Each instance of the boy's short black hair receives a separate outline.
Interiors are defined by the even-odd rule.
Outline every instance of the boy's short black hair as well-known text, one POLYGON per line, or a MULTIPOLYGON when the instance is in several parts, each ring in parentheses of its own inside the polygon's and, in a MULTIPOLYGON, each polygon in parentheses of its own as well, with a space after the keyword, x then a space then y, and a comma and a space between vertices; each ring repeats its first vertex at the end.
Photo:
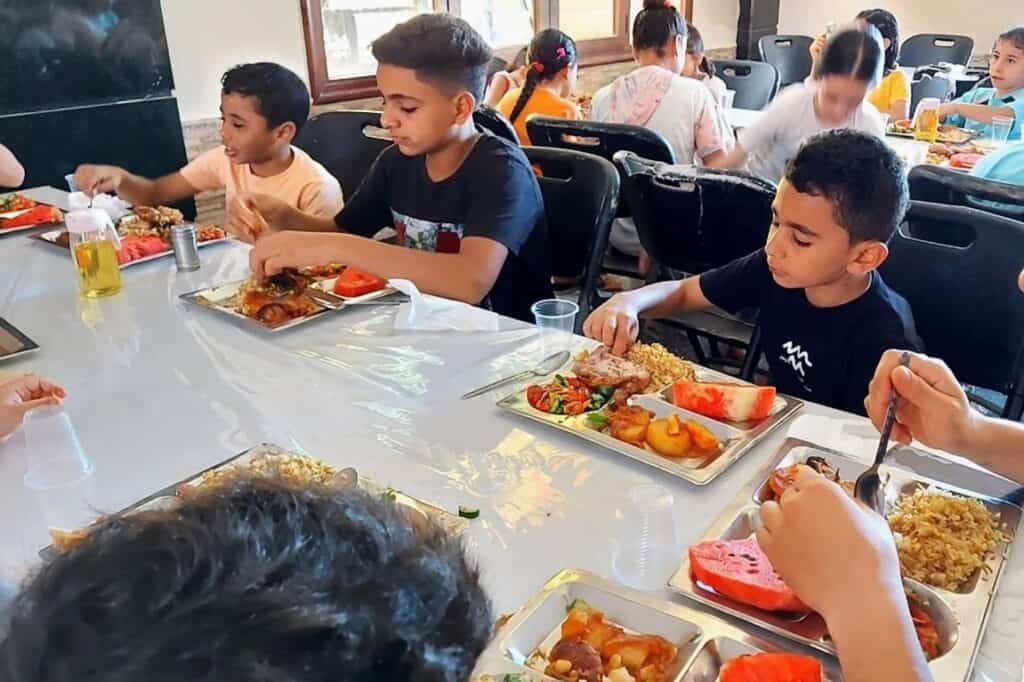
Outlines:
POLYGON ((1003 41, 1011 43, 1016 49, 1024 50, 1024 26, 1017 26, 1006 31, 998 36, 997 41, 1003 41))
POLYGON ((421 14, 397 26, 373 42, 371 47, 374 58, 380 63, 415 70, 417 78, 447 91, 465 90, 471 93, 478 103, 482 102, 487 78, 487 67, 494 53, 483 38, 466 20, 447 14, 421 14))
POLYGON ((871 240, 887 242, 902 222, 909 204, 909 191, 905 166, 899 156, 883 141, 874 136, 849 129, 842 129, 820 133, 808 139, 787 166, 785 178, 798 192, 826 198, 834 204, 836 222, 848 231, 853 244, 871 240))
POLYGON ((296 133, 305 125, 310 113, 310 93, 304 82, 292 71, 276 63, 261 62, 235 66, 222 76, 222 94, 237 94, 254 98, 257 112, 267 120, 268 128, 273 129, 289 121, 295 125, 296 133))
POLYGON ((190 498, 174 510, 145 512, 104 522, 77 547, 41 568, 15 600, 9 636, 0 645, 0 669, 5 682, 272 682, 366 682, 388 680, 465 682, 490 636, 493 622, 490 604, 459 542, 431 523, 415 527, 395 503, 352 489, 295 486, 275 478, 244 478, 190 498))

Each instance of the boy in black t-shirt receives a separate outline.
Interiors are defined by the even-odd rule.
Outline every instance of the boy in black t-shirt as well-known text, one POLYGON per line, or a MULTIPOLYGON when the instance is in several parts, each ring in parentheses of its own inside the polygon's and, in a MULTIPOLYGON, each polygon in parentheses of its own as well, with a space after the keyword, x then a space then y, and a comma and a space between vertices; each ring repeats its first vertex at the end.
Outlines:
POLYGON ((400 24, 372 44, 372 51, 378 62, 377 79, 384 101, 381 121, 396 143, 380 155, 362 185, 334 220, 308 216, 268 196, 240 195, 229 207, 229 228, 235 235, 256 243, 250 259, 255 276, 270 276, 285 268, 339 262, 388 278, 407 278, 427 293, 477 304, 487 301, 496 312, 532 322, 530 304, 552 296, 541 190, 520 147, 476 129, 472 114, 482 97, 491 52, 482 37, 464 20, 441 14, 424 14, 400 24), (384 227, 393 227, 398 234, 398 246, 383 244, 368 238, 384 227))
POLYGON ((583 331, 621 355, 636 341, 639 317, 654 318, 716 305, 730 312, 757 306, 764 347, 775 383, 780 392, 863 415, 863 397, 880 357, 887 348, 921 349, 908 302, 886 286, 877 270, 888 256, 887 242, 905 216, 909 193, 903 163, 884 142, 859 132, 838 129, 810 138, 790 163, 773 205, 773 224, 765 248, 718 269, 677 282, 664 282, 616 296, 593 313, 586 322, 583 331))

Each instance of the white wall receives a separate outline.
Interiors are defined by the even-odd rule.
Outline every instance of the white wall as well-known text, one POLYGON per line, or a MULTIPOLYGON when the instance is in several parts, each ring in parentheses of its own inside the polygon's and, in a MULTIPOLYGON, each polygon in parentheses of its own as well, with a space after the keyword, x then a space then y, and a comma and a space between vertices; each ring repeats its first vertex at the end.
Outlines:
POLYGON ((873 7, 884 7, 895 14, 900 23, 901 41, 912 35, 920 33, 951 33, 974 37, 976 54, 987 54, 997 35, 1015 25, 1024 25, 1024 3, 1020 0, 982 0, 973 2, 961 0, 890 0, 886 3, 870 0, 781 0, 780 22, 779 29, 781 33, 816 35, 823 32, 829 21, 845 22, 853 19, 860 10, 873 7))
POLYGON ((700 30, 706 49, 712 49, 731 48, 736 46, 737 26, 739 15, 739 0, 693 0, 693 24, 700 30))
POLYGON ((308 82, 308 75, 299 4, 296 0, 162 0, 171 61, 182 120, 186 122, 219 116, 220 79, 225 70, 237 64, 255 61, 274 61, 286 66, 308 82))

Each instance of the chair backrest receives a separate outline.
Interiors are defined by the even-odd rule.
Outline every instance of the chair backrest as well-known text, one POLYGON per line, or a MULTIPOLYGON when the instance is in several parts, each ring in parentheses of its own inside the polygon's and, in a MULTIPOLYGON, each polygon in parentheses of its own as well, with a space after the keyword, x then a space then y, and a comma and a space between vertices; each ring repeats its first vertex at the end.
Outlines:
POLYGON ((525 147, 524 151, 532 164, 539 166, 543 174, 538 178, 544 201, 550 251, 554 256, 552 266, 553 274, 572 277, 583 274, 579 305, 581 309, 576 322, 579 330, 592 308, 592 302, 607 245, 610 228, 616 212, 620 185, 618 173, 610 162, 597 156, 575 151, 541 147, 525 147))
POLYGON ((919 201, 973 207, 1018 220, 1024 220, 1024 185, 1010 184, 964 174, 950 169, 926 165, 918 165, 911 169, 908 176, 911 198, 919 201), (979 200, 1005 205, 977 204, 979 200))
POLYGON ((780 77, 776 68, 769 63, 744 60, 715 60, 716 73, 725 83, 728 89, 737 92, 732 106, 743 109, 760 110, 765 108, 774 98, 780 88, 780 77))
POLYGON ((961 35, 919 34, 911 37, 904 41, 900 50, 900 65, 906 67, 916 67, 937 64, 941 62, 965 65, 970 61, 973 52, 974 42, 973 38, 961 35))
POLYGON ((503 138, 518 145, 519 141, 514 129, 511 124, 501 113, 494 109, 485 105, 481 105, 474 113, 474 121, 476 125, 490 132, 496 136, 503 138))
POLYGON ((392 145, 387 135, 380 127, 380 113, 375 111, 343 110, 322 113, 310 118, 295 139, 294 145, 303 150, 327 169, 340 183, 346 198, 352 196, 368 173, 373 163, 382 151, 392 145))
POLYGON ((931 76, 925 75, 911 83, 911 95, 910 112, 912 116, 916 111, 918 105, 922 99, 929 98, 936 98, 944 102, 949 98, 952 88, 952 83, 947 79, 940 76, 931 76))
POLYGON ((890 254, 881 269, 885 282, 909 301, 917 327, 928 354, 943 359, 962 382, 1011 395, 1008 405, 1020 402, 1024 371, 1024 296, 1017 286, 1024 252, 1024 223, 969 208, 912 201, 906 220, 889 245, 890 254), (920 221, 948 224, 951 232, 970 235, 967 245, 954 245, 921 239, 914 236, 914 224, 920 221))
POLYGON ((777 189, 771 182, 744 172, 669 165, 641 158, 630 152, 619 152, 614 159, 624 179, 624 193, 633 208, 633 216, 640 240, 645 250, 657 264, 689 273, 699 273, 732 261, 764 246, 772 220, 771 206, 777 189))
POLYGON ((810 53, 810 48, 813 43, 812 37, 801 35, 770 35, 761 37, 758 43, 761 59, 775 67, 779 74, 782 87, 802 81, 810 75, 813 63, 810 53))
POLYGON ((640 156, 668 163, 675 163, 674 153, 668 142, 661 134, 643 127, 622 124, 572 120, 536 115, 527 117, 526 125, 530 140, 537 146, 574 150, 599 156, 611 162, 615 153, 624 150, 633 152, 640 156))

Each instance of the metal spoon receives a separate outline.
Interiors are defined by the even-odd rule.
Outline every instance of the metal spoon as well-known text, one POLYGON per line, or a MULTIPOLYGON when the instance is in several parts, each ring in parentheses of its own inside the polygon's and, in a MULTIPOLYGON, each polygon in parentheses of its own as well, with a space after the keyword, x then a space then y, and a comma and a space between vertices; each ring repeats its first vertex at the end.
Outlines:
POLYGON ((461 399, 470 399, 486 393, 496 388, 533 376, 540 377, 548 375, 556 371, 566 364, 571 357, 569 351, 562 351, 544 358, 536 367, 488 384, 463 395, 461 399))
POLYGON ((355 488, 358 484, 358 473, 355 468, 346 467, 333 475, 331 482, 339 488, 355 488))
MULTIPOLYGON (((874 463, 871 468, 862 473, 855 481, 854 490, 855 497, 884 517, 884 498, 882 481, 878 473, 879 467, 887 454, 890 437, 895 421, 898 394, 893 390, 891 394, 881 435, 874 463)), ((903 367, 909 366, 910 354, 905 351, 900 358, 899 365, 903 367)))

